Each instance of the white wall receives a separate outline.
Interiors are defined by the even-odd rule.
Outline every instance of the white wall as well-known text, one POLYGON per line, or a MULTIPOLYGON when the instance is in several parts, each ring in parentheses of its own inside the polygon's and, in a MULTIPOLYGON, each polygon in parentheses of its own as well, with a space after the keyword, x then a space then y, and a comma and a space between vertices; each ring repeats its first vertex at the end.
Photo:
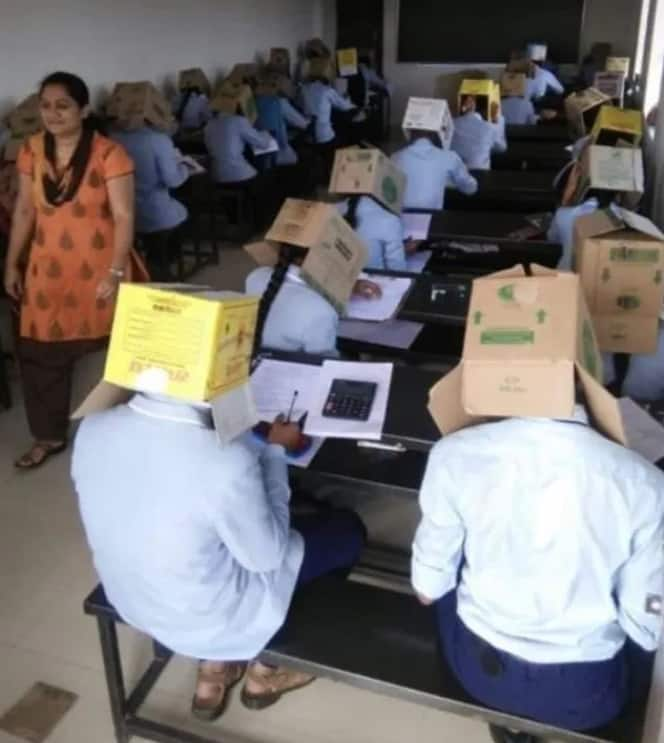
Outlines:
POLYGON ((267 54, 271 46, 287 46, 295 54, 298 43, 321 31, 323 22, 321 0, 25 0, 20 3, 4 0, 0 23, 0 114, 34 90, 40 79, 57 68, 79 73, 93 89, 95 98, 116 81, 148 79, 160 85, 173 82, 178 69, 199 65, 214 79, 236 63, 252 61, 257 54, 267 54))

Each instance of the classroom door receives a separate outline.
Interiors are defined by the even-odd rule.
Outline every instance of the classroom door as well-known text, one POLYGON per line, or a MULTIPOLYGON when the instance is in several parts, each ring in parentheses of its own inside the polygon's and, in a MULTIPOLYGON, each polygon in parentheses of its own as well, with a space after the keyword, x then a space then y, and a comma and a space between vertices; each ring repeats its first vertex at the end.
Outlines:
POLYGON ((344 48, 353 47, 371 50, 373 57, 373 63, 378 72, 382 72, 383 50, 383 0, 337 0, 337 48, 344 48))

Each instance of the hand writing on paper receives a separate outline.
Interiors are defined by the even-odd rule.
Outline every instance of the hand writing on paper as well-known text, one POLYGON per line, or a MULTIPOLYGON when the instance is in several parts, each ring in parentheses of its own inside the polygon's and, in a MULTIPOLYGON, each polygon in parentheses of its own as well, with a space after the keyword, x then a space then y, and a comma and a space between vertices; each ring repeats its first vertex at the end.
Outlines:
POLYGON ((355 284, 353 290, 353 295, 368 299, 379 299, 382 295, 382 290, 380 286, 374 282, 364 279, 359 279, 355 284))

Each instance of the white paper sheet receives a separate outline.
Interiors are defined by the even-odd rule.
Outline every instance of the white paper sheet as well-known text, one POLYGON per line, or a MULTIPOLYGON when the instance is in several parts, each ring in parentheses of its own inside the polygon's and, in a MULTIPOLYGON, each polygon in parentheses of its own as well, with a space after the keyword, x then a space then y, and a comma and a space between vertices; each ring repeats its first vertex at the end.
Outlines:
POLYGON ((410 348, 424 326, 419 323, 403 320, 393 319, 378 323, 355 320, 341 320, 339 325, 338 336, 342 338, 384 346, 397 349, 406 350, 410 348))
POLYGON ((296 390, 298 394, 291 415, 292 420, 299 420, 305 413, 310 411, 317 394, 317 382, 322 370, 320 366, 267 359, 262 361, 251 377, 251 388, 260 421, 272 422, 280 414, 288 414, 296 390))
POLYGON ((357 439, 380 440, 384 426, 391 383, 393 364, 331 361, 326 361, 321 368, 321 372, 317 384, 317 394, 303 431, 308 435, 348 439, 357 439), (373 382, 378 385, 368 421, 358 421, 323 417, 322 412, 330 391, 334 379, 373 382))
POLYGON ((625 427, 629 448, 637 452, 653 464, 664 457, 664 428, 648 413, 630 398, 621 398, 619 402, 625 427))
POLYGON ((382 296, 378 299, 368 299, 361 297, 353 296, 348 303, 346 315, 347 319, 354 319, 381 322, 390 319, 395 315, 405 296, 413 284, 413 280, 408 278, 376 275, 365 277, 379 285, 382 290, 382 296))
POLYGON ((245 384, 211 401, 212 413, 216 432, 219 439, 222 443, 227 443, 248 431, 259 422, 249 383, 245 384))
POLYGON ((432 214, 428 213, 404 213, 401 218, 404 232, 405 239, 422 240, 428 239, 430 230, 430 226, 432 218, 432 214))
POLYGON ((253 154, 256 156, 264 155, 274 153, 279 151, 279 146, 277 142, 274 137, 270 137, 270 144, 264 148, 260 148, 252 147, 253 154))
POLYGON ((411 273, 421 274, 431 258, 433 253, 429 250, 422 251, 419 251, 413 255, 407 256, 406 263, 407 265, 406 270, 411 273))

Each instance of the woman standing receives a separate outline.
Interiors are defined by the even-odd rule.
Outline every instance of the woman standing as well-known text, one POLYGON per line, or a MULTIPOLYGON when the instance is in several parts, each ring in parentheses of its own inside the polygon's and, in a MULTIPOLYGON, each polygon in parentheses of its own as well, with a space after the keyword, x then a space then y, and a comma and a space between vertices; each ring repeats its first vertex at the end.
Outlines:
POLYGON ((128 275, 134 225, 134 165, 121 146, 95 132, 87 120, 90 113, 88 88, 79 77, 59 71, 45 78, 40 89, 40 109, 45 131, 26 140, 18 157, 19 192, 14 215, 5 272, 5 290, 15 300, 21 302, 18 354, 21 365, 26 411, 34 442, 30 450, 15 463, 20 469, 32 469, 66 448, 72 376, 75 360, 104 346, 111 329, 115 298, 120 280, 132 278, 128 275), (20 271, 21 259, 30 243, 26 275, 20 271))

